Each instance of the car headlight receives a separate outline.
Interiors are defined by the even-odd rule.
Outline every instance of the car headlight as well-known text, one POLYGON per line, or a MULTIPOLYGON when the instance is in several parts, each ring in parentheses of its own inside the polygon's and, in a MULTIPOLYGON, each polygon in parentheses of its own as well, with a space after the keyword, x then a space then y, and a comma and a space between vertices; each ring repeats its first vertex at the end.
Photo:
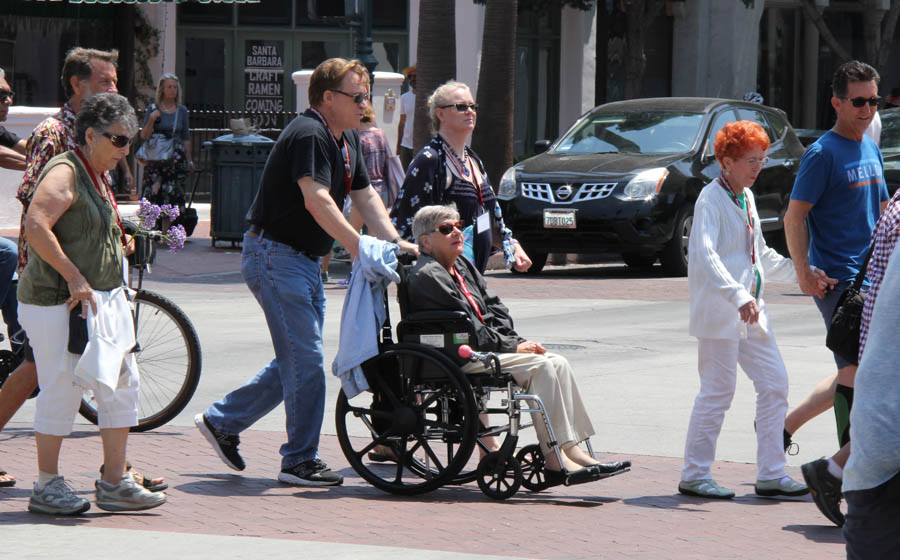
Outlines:
POLYGON ((628 182, 624 190, 625 197, 633 199, 648 199, 653 197, 659 192, 661 187, 669 172, 664 168, 655 168, 640 172, 628 182))
POLYGON ((508 200, 514 198, 517 193, 517 186, 515 176, 515 167, 510 167, 503 175, 498 186, 497 197, 503 200, 508 200))

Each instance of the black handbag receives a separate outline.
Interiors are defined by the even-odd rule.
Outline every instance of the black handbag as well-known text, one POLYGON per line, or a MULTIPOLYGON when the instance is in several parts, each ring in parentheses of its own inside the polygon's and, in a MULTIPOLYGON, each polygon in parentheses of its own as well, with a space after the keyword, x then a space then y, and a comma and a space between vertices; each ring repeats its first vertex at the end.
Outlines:
POLYGON ((70 311, 69 320, 68 352, 79 355, 83 354, 89 339, 87 323, 87 319, 82 316, 82 305, 79 301, 76 306, 70 311))
POLYGON ((868 263, 874 249, 874 243, 870 248, 862 266, 859 271, 852 285, 846 289, 840 297, 831 319, 826 338, 826 346, 843 359, 854 365, 858 365, 859 344, 861 319, 866 295, 861 289, 866 272, 868 263))

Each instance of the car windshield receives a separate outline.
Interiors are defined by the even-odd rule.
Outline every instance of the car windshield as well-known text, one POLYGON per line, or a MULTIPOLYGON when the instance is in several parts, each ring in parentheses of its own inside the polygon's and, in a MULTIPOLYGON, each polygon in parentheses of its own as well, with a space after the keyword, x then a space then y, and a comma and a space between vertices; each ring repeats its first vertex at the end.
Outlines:
POLYGON ((644 111, 639 110, 621 111, 612 111, 600 109, 588 115, 558 143, 552 152, 572 154, 613 153, 659 154, 683 153, 689 151, 700 131, 704 114, 672 110, 644 111))
POLYGON ((900 111, 892 111, 886 115, 882 114, 882 126, 880 142, 880 148, 883 154, 900 154, 900 111))

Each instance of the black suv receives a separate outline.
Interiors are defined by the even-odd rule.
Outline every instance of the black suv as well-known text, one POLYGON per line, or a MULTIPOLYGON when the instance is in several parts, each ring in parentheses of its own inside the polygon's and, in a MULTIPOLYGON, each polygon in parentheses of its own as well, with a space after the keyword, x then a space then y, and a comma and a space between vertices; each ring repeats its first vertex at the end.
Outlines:
POLYGON ((620 253, 628 266, 645 267, 653 265, 658 257, 669 272, 678 276, 687 274, 687 253, 694 203, 701 189, 721 172, 713 150, 714 135, 729 121, 752 120, 763 126, 770 138, 769 160, 753 187, 762 228, 769 236, 783 232, 783 219, 803 148, 782 110, 735 100, 704 98, 655 98, 615 102, 600 106, 583 115, 556 142, 538 141, 536 151, 545 151, 508 169, 497 188, 505 220, 534 263, 529 273, 540 273, 550 252, 577 253, 620 253))

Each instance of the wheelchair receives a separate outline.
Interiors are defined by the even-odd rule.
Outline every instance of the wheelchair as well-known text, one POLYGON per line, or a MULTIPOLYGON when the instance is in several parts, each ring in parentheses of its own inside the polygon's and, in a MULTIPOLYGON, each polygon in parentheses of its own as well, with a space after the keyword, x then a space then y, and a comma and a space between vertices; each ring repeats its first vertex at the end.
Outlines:
MULTIPOLYGON (((528 445, 516 452, 520 430, 533 426, 522 419, 522 413, 538 413, 546 426, 553 452, 562 465, 561 452, 540 397, 523 392, 510 375, 502 371, 497 355, 472 353, 467 343, 475 341, 474 329, 464 311, 430 311, 410 313, 406 285, 409 265, 399 265, 401 282, 397 289, 402 319, 397 326, 397 342, 394 342, 389 311, 379 333, 379 354, 361 365, 370 389, 349 400, 342 390, 336 404, 336 431, 342 451, 352 468, 365 480, 380 490, 399 495, 422 494, 446 485, 457 485, 475 481, 486 496, 499 500, 510 498, 522 487, 535 492, 561 484, 568 486, 621 474, 631 469, 626 468, 580 480, 565 471, 548 471, 541 445, 528 445), (503 426, 484 426, 478 418, 481 413, 504 416, 509 419, 503 426), (479 438, 506 434, 499 450, 491 451, 479 438), (484 364, 485 373, 463 373, 461 366, 476 359, 484 364), (490 406, 492 393, 501 397, 500 406, 490 406), (388 448, 393 456, 387 458, 373 451, 388 448), (483 456, 476 464, 473 456, 477 446, 483 456)), ((587 451, 594 456, 590 441, 585 441, 587 451)))

